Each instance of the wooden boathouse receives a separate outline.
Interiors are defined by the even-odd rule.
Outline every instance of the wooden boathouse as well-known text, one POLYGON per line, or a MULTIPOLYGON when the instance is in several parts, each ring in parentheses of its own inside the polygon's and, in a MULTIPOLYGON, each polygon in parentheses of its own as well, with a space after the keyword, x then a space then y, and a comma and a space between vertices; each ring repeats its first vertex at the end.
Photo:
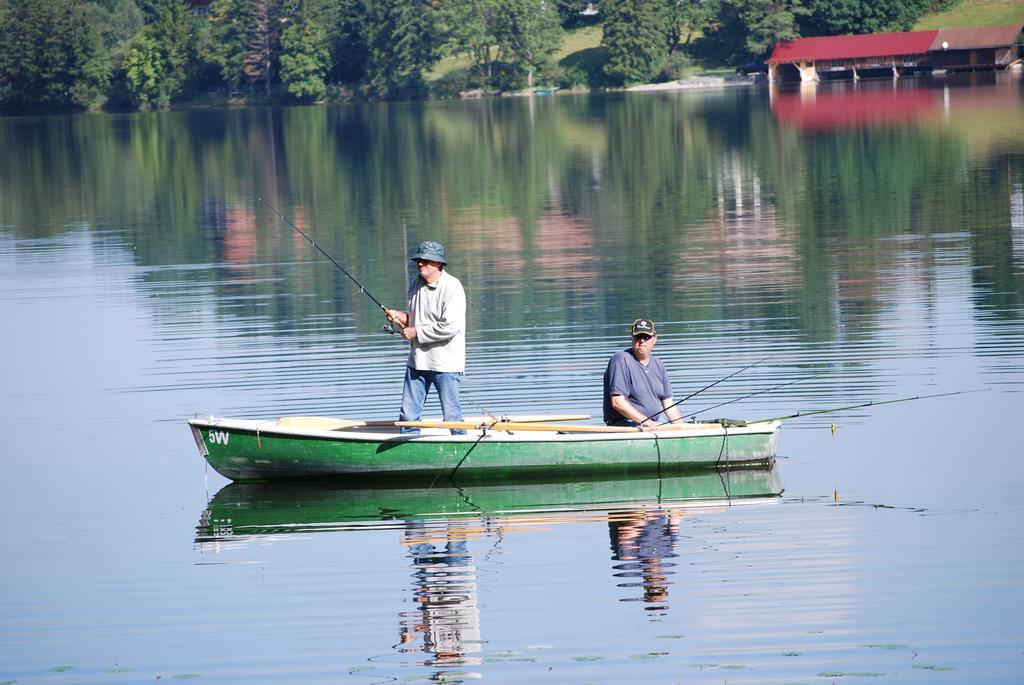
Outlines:
POLYGON ((769 80, 810 82, 826 79, 857 79, 865 77, 896 77, 907 74, 932 74, 958 71, 1001 70, 1021 67, 1024 24, 999 26, 934 30, 924 31, 804 38, 778 42, 768 60, 769 80))

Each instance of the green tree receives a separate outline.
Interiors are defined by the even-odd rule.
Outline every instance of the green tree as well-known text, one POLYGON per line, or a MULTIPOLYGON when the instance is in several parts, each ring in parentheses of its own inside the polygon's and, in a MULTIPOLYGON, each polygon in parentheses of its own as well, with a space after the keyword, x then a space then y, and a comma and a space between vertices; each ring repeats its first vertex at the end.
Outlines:
POLYGON ((493 64, 499 56, 495 50, 498 43, 498 30, 502 4, 501 0, 450 0, 441 7, 441 19, 445 25, 446 45, 452 54, 466 54, 472 59, 473 66, 486 81, 490 81, 493 74, 493 64))
POLYGON ((214 27, 211 46, 211 56, 220 67, 222 77, 232 90, 236 90, 244 83, 254 84, 262 81, 266 94, 270 95, 272 83, 277 73, 280 53, 280 8, 277 0, 215 0, 211 7, 211 22, 214 27))
POLYGON ((325 0, 323 15, 323 22, 328 32, 332 80, 344 83, 357 83, 365 80, 369 61, 368 24, 368 10, 365 0, 325 0))
POLYGON ((129 93, 136 104, 145 109, 154 106, 165 108, 182 92, 194 59, 194 20, 185 3, 178 0, 160 0, 154 4, 154 19, 133 42, 125 59, 125 75, 129 93))
POLYGON ((527 86, 532 88, 535 71, 545 64, 549 57, 561 45, 562 31, 557 10, 550 0, 504 0, 501 4, 497 34, 499 43, 508 54, 513 57, 513 66, 527 74, 527 86))
POLYGON ((921 16, 933 9, 932 5, 937 3, 940 9, 950 0, 805 0, 811 12, 802 22, 806 27, 805 32, 814 35, 836 35, 873 33, 910 30, 921 16))
POLYGON ((561 25, 567 29, 582 23, 595 14, 595 10, 593 6, 599 3, 590 0, 553 0, 553 4, 559 16, 559 20, 561 25))
POLYGON ((611 83, 619 85, 642 82, 650 79, 657 67, 664 62, 667 55, 665 43, 665 8, 663 4, 642 0, 604 0, 601 6, 604 26, 602 45, 606 48, 608 57, 603 71, 611 83))
POLYGON ((438 55, 437 20, 434 4, 428 0, 368 0, 368 17, 367 30, 369 38, 368 86, 371 93, 379 97, 390 99, 420 98, 426 94, 424 72, 435 63, 438 55))
POLYGON ((325 77, 329 69, 328 35, 313 0, 301 0, 281 35, 280 77, 282 84, 290 95, 298 100, 314 100, 324 96, 326 89, 325 77))
POLYGON ((144 24, 144 15, 134 0, 93 0, 89 5, 88 10, 91 15, 90 21, 99 28, 105 47, 109 50, 115 66, 123 59, 128 50, 133 39, 142 31, 144 24))
POLYGON ((746 47, 750 55, 757 59, 765 59, 778 41, 791 40, 800 36, 797 24, 797 17, 809 15, 811 11, 802 5, 803 0, 740 0, 738 4, 741 18, 747 29, 746 47))
POLYGON ((104 45, 95 14, 84 0, 18 0, 0 5, 0 101, 15 107, 39 106, 96 108, 102 105, 111 75, 110 53, 104 45))
POLYGON ((689 47, 694 34, 704 32, 714 20, 718 13, 721 0, 666 0, 667 4, 666 13, 666 39, 669 52, 673 52, 679 49, 685 49, 689 47))

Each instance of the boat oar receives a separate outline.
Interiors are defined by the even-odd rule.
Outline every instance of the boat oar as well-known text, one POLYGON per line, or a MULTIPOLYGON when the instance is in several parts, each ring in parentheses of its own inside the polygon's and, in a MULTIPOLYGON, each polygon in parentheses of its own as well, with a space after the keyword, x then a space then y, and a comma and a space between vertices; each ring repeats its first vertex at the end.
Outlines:
POLYGON ((564 421, 580 421, 590 419, 590 414, 566 414, 562 415, 520 415, 497 417, 466 417, 456 426, 437 418, 427 418, 414 422, 405 422, 401 423, 391 420, 366 421, 317 416, 289 416, 281 417, 276 420, 277 425, 284 428, 331 431, 362 427, 383 427, 409 425, 415 423, 416 427, 470 427, 477 428, 491 425, 498 422, 509 423, 546 423, 564 421))
POLYGON ((683 418, 691 418, 703 413, 719 407, 741 401, 745 399, 777 390, 784 387, 800 382, 813 379, 829 373, 829 371, 824 371, 815 375, 794 380, 765 390, 757 391, 735 399, 720 403, 687 415, 683 418))
POLYGON ((722 382, 746 370, 755 366, 768 359, 767 357, 736 371, 731 374, 712 383, 680 400, 645 418, 641 423, 654 418, 665 412, 669 409, 678 405, 692 398, 722 382))
MULTIPOLYGON (((322 248, 308 235, 299 228, 274 207, 261 197, 256 198, 265 205, 272 212, 309 242, 315 248, 337 267, 359 288, 360 292, 367 296, 383 311, 387 313, 387 308, 375 297, 367 290, 363 284, 359 281, 339 262, 322 248)), ((385 330, 390 334, 394 334, 395 330, 385 327, 385 330)))
POLYGON ((727 421, 732 425, 742 426, 757 423, 763 423, 787 420, 807 416, 831 413, 860 408, 904 402, 916 400, 967 394, 990 390, 987 388, 971 390, 951 392, 909 397, 883 401, 872 401, 841 407, 816 410, 802 411, 789 415, 745 421, 729 420, 715 420, 718 422, 727 421))

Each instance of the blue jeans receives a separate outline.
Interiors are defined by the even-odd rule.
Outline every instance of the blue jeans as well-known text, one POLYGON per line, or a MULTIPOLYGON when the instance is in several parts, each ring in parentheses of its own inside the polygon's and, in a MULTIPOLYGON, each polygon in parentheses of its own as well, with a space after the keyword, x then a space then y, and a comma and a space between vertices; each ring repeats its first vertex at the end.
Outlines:
MULTIPOLYGON (((418 421, 422 416, 422 412, 428 390, 431 385, 435 387, 441 404, 444 421, 458 421, 462 419, 460 396, 460 389, 463 373, 453 372, 420 371, 407 366, 404 382, 403 395, 399 419, 401 421, 418 421)), ((402 427, 402 433, 420 433, 420 428, 402 427)), ((466 434, 465 430, 452 429, 451 434, 466 434)))

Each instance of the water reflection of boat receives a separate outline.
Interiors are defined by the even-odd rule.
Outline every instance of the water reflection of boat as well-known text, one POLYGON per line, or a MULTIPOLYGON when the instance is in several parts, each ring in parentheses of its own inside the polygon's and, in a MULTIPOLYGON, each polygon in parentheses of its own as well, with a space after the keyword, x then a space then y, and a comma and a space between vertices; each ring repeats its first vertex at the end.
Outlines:
POLYGON ((477 569, 470 543, 489 537, 500 540, 513 531, 537 530, 540 524, 583 522, 607 524, 611 534, 614 571, 621 587, 642 586, 646 610, 666 610, 679 524, 686 511, 777 498, 783 491, 774 468, 759 469, 718 469, 665 477, 533 481, 461 486, 429 484, 399 487, 368 483, 353 488, 336 484, 230 483, 213 497, 200 519, 196 540, 202 548, 216 551, 231 542, 323 531, 391 530, 400 532, 412 580, 405 593, 405 607, 398 615, 398 640, 392 649, 431 668, 470 667, 484 663, 477 569))
POLYGON ((197 529, 196 542, 203 543, 242 537, 353 528, 372 522, 404 521, 425 519, 548 513, 563 515, 570 512, 629 510, 699 504, 778 496, 783 491, 775 468, 767 469, 713 469, 681 475, 610 479, 526 481, 476 484, 457 488, 446 483, 393 487, 371 482, 354 487, 338 484, 230 483, 218 492, 209 503, 197 529))

